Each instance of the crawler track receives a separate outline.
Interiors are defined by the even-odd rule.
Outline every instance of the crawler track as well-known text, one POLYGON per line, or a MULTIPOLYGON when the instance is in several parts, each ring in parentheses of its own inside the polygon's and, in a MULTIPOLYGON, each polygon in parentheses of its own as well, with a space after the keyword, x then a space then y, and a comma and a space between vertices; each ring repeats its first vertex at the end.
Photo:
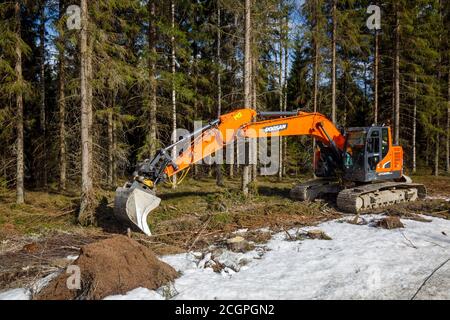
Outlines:
POLYGON ((317 198, 325 194, 337 194, 341 189, 337 180, 333 179, 320 178, 312 180, 296 185, 291 191, 289 196, 293 199, 303 201, 312 201, 317 198))
POLYGON ((382 183, 370 184, 345 189, 340 192, 337 197, 337 205, 339 209, 345 212, 353 213, 362 212, 388 206, 399 203, 415 201, 426 197, 426 190, 425 186, 421 184, 402 182, 386 182, 382 183))

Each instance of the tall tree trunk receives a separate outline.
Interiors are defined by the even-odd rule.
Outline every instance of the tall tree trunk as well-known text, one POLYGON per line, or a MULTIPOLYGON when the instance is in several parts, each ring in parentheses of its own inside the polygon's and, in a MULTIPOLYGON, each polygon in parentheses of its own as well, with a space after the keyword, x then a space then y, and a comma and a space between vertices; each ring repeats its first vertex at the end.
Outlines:
POLYGON ((378 104, 379 98, 379 49, 379 33, 377 29, 375 32, 375 44, 374 65, 374 111, 373 109, 374 115, 374 124, 378 124, 378 113, 379 108, 378 104))
MULTIPOLYGON (((287 111, 287 99, 288 101, 287 92, 288 74, 289 52, 289 19, 288 15, 286 15, 285 20, 285 32, 284 55, 284 80, 285 78, 284 85, 284 96, 283 111, 287 111)), ((287 137, 283 139, 283 167, 282 174, 286 176, 287 160, 287 137)))
POLYGON ((348 112, 347 89, 347 72, 345 68, 343 70, 343 79, 344 79, 342 87, 342 93, 343 97, 345 97, 343 104, 344 109, 343 111, 342 118, 342 122, 341 124, 345 127, 347 127, 347 118, 348 112))
MULTIPOLYGON (((221 117, 222 109, 222 97, 221 74, 221 14, 220 1, 217 1, 217 45, 216 49, 217 69, 217 118, 221 117)), ((219 187, 224 185, 223 179, 222 168, 222 163, 216 163, 216 183, 219 187)), ((215 159, 218 161, 222 161, 222 159, 215 159)))
MULTIPOLYGON (((177 128, 177 119, 176 96, 175 78, 176 72, 176 62, 175 39, 174 35, 175 27, 175 4, 173 0, 171 2, 171 26, 172 30, 171 41, 171 55, 172 89, 172 128, 173 132, 172 141, 174 144, 177 140, 176 132, 177 128)), ((177 178, 174 174, 172 178, 173 183, 172 187, 176 189, 177 178)), ((175 159, 178 153, 175 146, 172 151, 172 158, 175 159)))
MULTIPOLYGON (((439 176, 439 169, 440 147, 440 134, 439 130, 441 129, 440 124, 440 113, 438 109, 436 116, 436 131, 435 154, 433 174, 436 176, 439 176)), ((442 59, 443 57, 441 53, 439 56, 438 68, 438 74, 437 76, 439 83, 438 89, 439 97, 445 98, 444 97, 442 84, 443 76, 441 67, 443 63, 442 59)), ((443 9, 441 0, 439 0, 438 4, 439 14, 439 20, 442 25, 443 22, 443 9)), ((444 46, 442 40, 442 33, 439 33, 439 49, 442 50, 444 46)), ((440 110, 439 102, 438 107, 440 110)))
POLYGON ((332 0, 333 2, 333 7, 332 11, 333 19, 332 44, 332 122, 336 124, 336 74, 337 64, 336 53, 337 31, 337 0, 332 0))
MULTIPOLYGON (((117 126, 115 121, 113 121, 112 126, 112 148, 114 151, 114 153, 117 149, 117 126)), ((112 185, 115 186, 117 185, 117 160, 113 153, 112 173, 112 185)))
MULTIPOLYGON (((59 190, 66 190, 66 176, 67 166, 66 143, 66 131, 65 122, 66 112, 65 89, 65 42, 62 35, 60 33, 58 75, 59 73, 58 82, 58 91, 59 127, 59 190)), ((59 18, 62 19, 65 13, 62 0, 59 0, 59 18)))
POLYGON ((91 69, 91 51, 88 42, 88 25, 89 21, 88 14, 88 7, 87 0, 81 0, 81 22, 80 41, 81 61, 80 66, 81 72, 80 76, 81 116, 81 157, 81 171, 82 186, 81 201, 79 217, 79 222, 84 225, 92 223, 94 219, 93 209, 93 196, 92 161, 92 100, 91 77, 90 73, 91 69))
POLYGON ((156 68, 156 58, 157 54, 156 49, 156 24, 155 1, 153 0, 148 2, 149 20, 148 40, 149 52, 149 56, 148 65, 149 71, 149 85, 150 87, 148 100, 150 113, 150 118, 148 122, 149 126, 148 131, 148 138, 150 146, 149 149, 150 157, 152 157, 156 154, 157 148, 157 121, 156 117, 157 105, 157 91, 156 68))
MULTIPOLYGON (((284 35, 282 18, 280 16, 279 23, 279 34, 280 36, 279 41, 279 45, 278 78, 278 87, 279 109, 282 112, 284 107, 283 86, 284 88, 283 79, 283 65, 284 61, 283 56, 284 42, 283 44, 284 39, 284 35)), ((278 170, 278 180, 281 181, 283 176, 283 137, 279 137, 279 142, 278 159, 279 163, 278 170)))
MULTIPOLYGON (((439 167, 440 149, 440 136, 439 131, 436 132, 435 151, 434 163, 433 174, 435 176, 439 176, 439 167)), ((440 125, 439 116, 436 116, 437 120, 436 122, 436 126, 438 129, 440 125)))
POLYGON ((417 76, 414 76, 414 96, 413 117, 413 127, 412 148, 412 172, 416 174, 417 167, 416 158, 417 128, 417 76))
POLYGON ((394 114, 394 144, 399 145, 400 129, 400 21, 399 16, 400 12, 398 7, 396 5, 395 14, 396 25, 395 28, 395 48, 394 53, 395 57, 394 59, 395 63, 394 74, 394 86, 395 96, 394 109, 395 107, 394 114))
MULTIPOLYGON (((431 138, 429 133, 426 138, 426 151, 425 155, 426 165, 429 166, 430 166, 431 156, 430 157, 431 151, 431 138)), ((429 114, 428 119, 429 123, 432 123, 432 116, 430 115, 429 114)))
POLYGON ((42 168, 41 166, 42 173, 41 180, 40 182, 43 187, 47 187, 47 143, 46 120, 46 107, 45 76, 45 5, 46 1, 42 0, 40 4, 40 17, 39 34, 40 44, 39 48, 41 61, 40 62, 40 124, 40 128, 42 135, 43 139, 42 162, 42 168))
MULTIPOLYGON (((319 54, 318 31, 318 1, 316 0, 314 2, 314 6, 313 10, 314 10, 313 16, 314 21, 313 26, 313 39, 314 55, 313 78, 314 87, 313 92, 313 111, 316 112, 318 111, 318 102, 319 80, 319 54)), ((313 158, 313 163, 314 177, 315 175, 316 153, 316 142, 314 138, 312 138, 313 151, 312 160, 313 158)))
MULTIPOLYGON (((252 78, 253 80, 251 84, 252 98, 252 108, 258 112, 257 91, 257 70, 256 47, 252 54, 252 78)), ((250 141, 251 151, 250 149, 252 162, 251 169, 251 180, 252 182, 256 181, 257 177, 257 161, 258 139, 253 139, 250 141)))
POLYGON ((111 106, 108 110, 108 159, 108 172, 107 179, 108 187, 112 186, 113 181, 113 177, 114 171, 113 173, 114 159, 114 147, 113 126, 113 113, 112 104, 111 106))
MULTIPOLYGON (((446 133, 446 170, 449 174, 450 172, 450 67, 449 65, 448 75, 448 83, 447 104, 447 114, 446 133)), ((449 55, 449 63, 450 65, 450 53, 449 55)))
MULTIPOLYGON (((23 99, 22 90, 18 89, 16 95, 16 122, 17 138, 16 142, 17 154, 16 161, 17 159, 16 176, 16 203, 20 204, 24 203, 24 137, 23 114, 23 99)), ((21 87, 23 83, 22 70, 22 53, 20 45, 21 33, 21 10, 20 1, 15 1, 15 13, 16 35, 16 45, 15 50, 16 56, 15 71, 17 84, 18 83, 21 87)))
MULTIPOLYGON (((251 17, 251 0, 245 0, 245 38, 244 77, 244 104, 247 108, 251 107, 252 100, 251 93, 251 82, 252 76, 251 71, 252 67, 251 46, 251 36, 252 32, 251 17)), ((242 171, 242 181, 241 188, 244 195, 248 195, 249 189, 248 185, 249 183, 249 165, 244 163, 242 171)), ((245 152, 249 153, 250 149, 245 152)))

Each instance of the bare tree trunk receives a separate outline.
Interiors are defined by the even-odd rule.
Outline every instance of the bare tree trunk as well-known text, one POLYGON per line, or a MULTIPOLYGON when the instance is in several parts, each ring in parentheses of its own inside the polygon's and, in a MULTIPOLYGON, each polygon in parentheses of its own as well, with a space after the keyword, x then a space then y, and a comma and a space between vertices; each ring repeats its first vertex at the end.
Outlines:
MULTIPOLYGON (((440 136, 439 131, 436 132, 435 151, 434 165, 433 174, 435 176, 439 176, 439 167, 440 149, 440 136)), ((439 118, 437 115, 437 128, 439 128, 440 124, 439 118)))
MULTIPOLYGON (((117 162, 116 160, 115 153, 113 153, 112 176, 112 185, 115 186, 117 185, 117 162)), ((113 121, 112 126, 112 142, 113 146, 112 148, 114 152, 117 150, 117 126, 115 121, 113 121)))
MULTIPOLYGON (((18 90, 16 94, 16 106, 17 110, 16 117, 16 121, 17 138, 16 143, 17 153, 16 184, 16 204, 24 204, 24 137, 23 114, 23 99, 22 90, 18 90)), ((17 83, 21 86, 23 84, 22 69, 22 53, 20 45, 21 31, 21 14, 20 1, 15 1, 15 13, 16 35, 16 46, 15 50, 16 56, 15 70, 17 83)))
POLYGON ((416 173, 417 168, 416 159, 416 149, 417 137, 416 139, 417 133, 417 76, 414 76, 414 97, 413 118, 413 123, 412 152, 412 160, 413 164, 412 173, 416 173))
POLYGON ((374 119, 374 124, 378 124, 378 113, 379 108, 378 104, 379 94, 379 45, 379 34, 377 30, 375 32, 375 47, 374 68, 374 119))
POLYGON ((400 127, 400 29, 399 10, 397 7, 395 13, 396 17, 395 38, 395 60, 394 79, 394 83, 395 87, 394 89, 395 93, 394 112, 394 144, 399 145, 400 127))
MULTIPOLYGON (((428 166, 430 166, 430 162, 431 146, 431 140, 430 135, 427 135, 426 140, 426 153, 425 158, 427 167, 428 166)), ((432 117, 430 114, 428 118, 429 123, 432 123, 432 117)))
MULTIPOLYGON (((448 86, 447 107, 447 114, 446 133, 446 170, 449 174, 450 172, 450 68, 449 66, 448 79, 448 86)), ((450 59, 450 54, 449 56, 449 61, 450 59)))
MULTIPOLYGON (((440 147, 440 134, 439 130, 441 129, 440 124, 440 112, 438 111, 436 115, 436 126, 437 130, 436 131, 435 154, 433 174, 436 176, 439 176, 439 169, 440 147)), ((440 22, 443 23, 443 11, 442 4, 441 0, 438 1, 439 8, 439 14, 440 22)), ((443 79, 442 73, 440 68, 438 68, 438 76, 439 83, 441 84, 443 79)), ((442 33, 439 33, 439 44, 441 50, 443 46, 442 37, 442 33)), ((439 96, 444 96, 441 85, 440 85, 439 86, 439 96)), ((442 56, 441 54, 439 57, 439 66, 443 65, 442 56)))
MULTIPOLYGON (((287 15, 285 18, 285 33, 284 56, 284 80, 285 78, 284 85, 284 100, 283 111, 287 111, 287 85, 288 73, 289 51, 289 18, 287 15)), ((286 175, 287 161, 287 137, 283 139, 283 168, 282 173, 284 177, 286 175)))
MULTIPOLYGON (((253 80, 251 85, 252 97, 252 108, 257 111, 258 110, 257 93, 257 68, 256 51, 256 47, 252 54, 252 78, 253 80)), ((252 156, 251 175, 251 180, 252 182, 256 181, 257 177, 257 157, 258 143, 258 139, 252 139, 250 142, 251 149, 250 151, 252 156)))
POLYGON ((84 225, 92 223, 94 219, 93 210, 93 197, 92 162, 92 103, 91 77, 90 73, 91 69, 91 52, 88 46, 88 25, 89 21, 87 0, 81 0, 81 25, 80 40, 81 62, 80 66, 81 70, 81 82, 80 86, 81 104, 81 135, 82 157, 81 161, 82 167, 81 177, 82 181, 82 189, 80 210, 79 217, 79 222, 84 225))
MULTIPOLYGON (((318 102, 319 80, 319 54, 318 31, 318 4, 317 0, 314 0, 314 14, 313 35, 314 57, 314 63, 313 80, 314 84, 313 97, 313 111, 316 112, 318 111, 318 102)), ((314 168, 316 161, 316 142, 313 137, 313 153, 312 157, 313 161, 313 170, 314 168)), ((314 174, 315 177, 315 171, 314 174)))
POLYGON ((113 180, 113 175, 114 155, 114 151, 113 124, 113 111, 112 106, 111 106, 108 111, 108 172, 107 179, 108 187, 112 186, 113 180))
MULTIPOLYGON (((252 103, 251 90, 251 82, 252 76, 251 71, 252 67, 251 46, 251 36, 252 32, 251 17, 251 0, 245 0, 245 47, 244 70, 244 93, 245 107, 250 108, 252 103)), ((249 164, 244 164, 242 172, 242 184, 241 188, 244 195, 248 195, 249 189, 248 185, 249 183, 249 164)), ((246 152, 250 152, 248 149, 246 152)))
POLYGON ((337 66, 336 53, 337 31, 337 0, 332 0, 333 2, 333 7, 332 11, 333 19, 332 44, 332 122, 336 124, 336 72, 337 66))
MULTIPOLYGON (((279 41, 279 62, 278 75, 278 79, 279 111, 283 111, 284 106, 283 87, 284 87, 283 80, 283 49, 284 45, 283 44, 284 36, 282 19, 280 16, 279 23, 279 32, 280 36, 279 41)), ((278 159, 279 163, 278 170, 278 181, 281 181, 283 176, 283 137, 279 137, 279 142, 278 159)))
MULTIPOLYGON (((171 43, 171 49, 172 81, 172 117, 173 143, 177 142, 177 137, 175 133, 177 129, 177 119, 176 96, 175 80, 176 68, 176 63, 175 40, 174 34, 175 28, 175 5, 173 0, 171 2, 171 26, 172 30, 171 43)), ((172 187, 176 189, 177 178, 174 174, 172 178, 173 183, 172 187)), ((172 151, 172 158, 175 159, 178 153, 175 146, 172 151)))
MULTIPOLYGON (((66 112, 65 89, 65 43, 60 33, 59 60, 58 71, 59 75, 58 82, 58 98, 59 120, 59 172, 60 170, 59 179, 59 190, 66 190, 66 176, 67 166, 66 143, 66 131, 65 122, 66 112)), ((59 16, 61 20, 64 16, 63 5, 63 1, 59 0, 59 16)))
POLYGON ((156 117, 157 103, 157 91, 156 68, 156 54, 157 56, 156 47, 156 24, 155 1, 149 1, 148 5, 149 15, 149 28, 148 35, 149 57, 149 80, 150 90, 149 103, 150 115, 148 132, 149 136, 149 142, 150 146, 149 150, 150 154, 149 156, 151 157, 155 155, 157 150, 157 137, 156 139, 157 131, 157 121, 156 117))
POLYGON ((46 0, 42 0, 40 4, 40 23, 39 28, 40 48, 39 46, 41 59, 40 64, 40 125, 40 129, 42 133, 43 140, 42 161, 42 175, 40 180, 42 187, 47 187, 47 146, 46 118, 46 110, 45 73, 45 4, 46 0))
MULTIPOLYGON (((221 12, 220 3, 221 2, 217 1, 217 46, 216 50, 217 66, 217 117, 220 118, 222 111, 222 98, 221 75, 221 18, 221 12)), ((216 184, 219 186, 224 186, 223 176, 222 171, 222 163, 216 163, 216 184)), ((218 159, 216 160, 220 161, 223 159, 218 159)))

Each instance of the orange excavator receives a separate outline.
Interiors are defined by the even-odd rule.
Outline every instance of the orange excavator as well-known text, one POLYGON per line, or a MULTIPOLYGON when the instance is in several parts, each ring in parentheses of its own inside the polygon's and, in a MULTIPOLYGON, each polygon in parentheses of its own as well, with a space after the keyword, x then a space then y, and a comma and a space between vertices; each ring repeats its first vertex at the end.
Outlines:
POLYGON ((424 185, 415 183, 408 177, 403 174, 403 150, 401 146, 393 145, 390 126, 378 126, 351 128, 344 131, 339 129, 322 114, 297 111, 291 112, 257 112, 251 109, 239 109, 227 114, 186 136, 175 143, 159 151, 153 159, 147 159, 138 165, 131 181, 116 190, 114 210, 116 217, 136 227, 148 235, 151 234, 147 222, 147 217, 150 212, 159 206, 161 199, 156 196, 156 186, 230 144, 240 138, 249 139, 304 135, 314 137, 318 146, 315 154, 314 169, 316 178, 296 186, 291 190, 290 195, 294 200, 309 201, 328 195, 335 195, 338 209, 351 213, 362 212, 398 203, 412 201, 426 197, 426 189, 424 185), (169 155, 175 150, 179 150, 174 158, 169 155))

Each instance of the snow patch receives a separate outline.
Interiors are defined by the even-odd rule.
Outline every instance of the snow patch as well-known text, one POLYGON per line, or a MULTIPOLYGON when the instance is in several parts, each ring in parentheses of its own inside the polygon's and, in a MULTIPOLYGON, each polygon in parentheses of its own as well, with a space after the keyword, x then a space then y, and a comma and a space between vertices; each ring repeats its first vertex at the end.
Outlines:
POLYGON ((0 293, 0 300, 30 300, 31 298, 31 294, 30 290, 23 288, 15 288, 17 289, 8 290, 0 293))
MULTIPOLYGON (((450 239, 441 232, 450 233, 450 221, 436 218, 429 223, 407 220, 402 220, 406 229, 385 230, 368 225, 355 225, 339 221, 330 221, 315 227, 323 231, 331 237, 331 241, 318 240, 286 241, 286 233, 276 233, 266 246, 271 249, 262 256, 256 255, 256 250, 245 254, 253 256, 245 266, 227 276, 213 272, 210 268, 200 269, 186 254, 163 257, 163 260, 182 272, 182 276, 174 282, 179 294, 173 299, 410 299, 425 280, 437 266, 450 257, 450 239)), ((433 283, 429 281, 416 298, 450 298, 450 273, 443 268, 433 275, 433 283)), ((222 260, 232 264, 236 258, 232 253, 226 253, 222 260)), ((381 216, 364 216, 370 221, 381 216)), ((304 232, 312 228, 301 228, 304 232)), ((290 230, 291 234, 295 234, 296 230, 290 230)))
POLYGON ((140 287, 128 292, 124 295, 115 295, 104 298, 104 300, 164 300, 165 298, 161 295, 155 291, 140 287))

